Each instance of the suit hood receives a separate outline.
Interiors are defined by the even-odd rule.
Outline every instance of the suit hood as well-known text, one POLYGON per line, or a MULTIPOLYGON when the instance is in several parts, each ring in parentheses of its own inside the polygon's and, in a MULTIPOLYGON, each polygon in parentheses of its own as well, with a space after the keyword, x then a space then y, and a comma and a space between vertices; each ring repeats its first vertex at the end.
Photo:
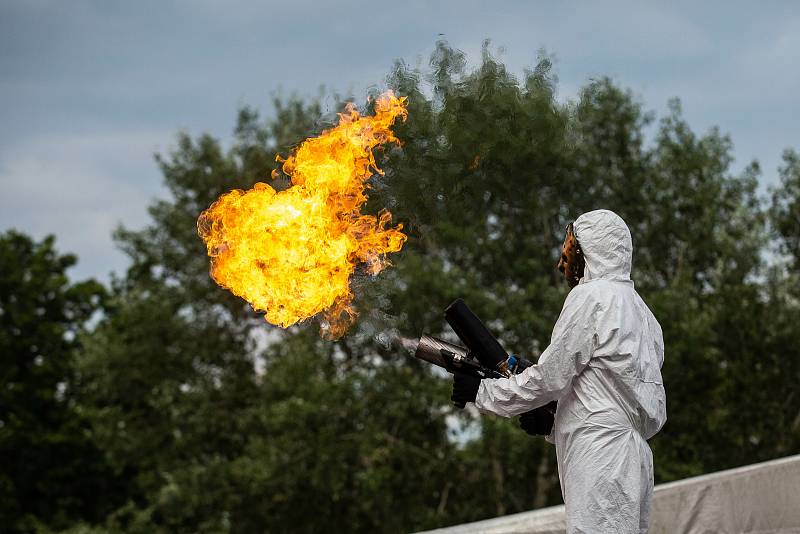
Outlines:
POLYGON ((631 235, 628 227, 621 217, 609 210, 602 209, 588 212, 580 216, 574 223, 574 232, 583 252, 585 260, 584 276, 579 283, 598 279, 622 281, 630 281, 633 248, 631 235))

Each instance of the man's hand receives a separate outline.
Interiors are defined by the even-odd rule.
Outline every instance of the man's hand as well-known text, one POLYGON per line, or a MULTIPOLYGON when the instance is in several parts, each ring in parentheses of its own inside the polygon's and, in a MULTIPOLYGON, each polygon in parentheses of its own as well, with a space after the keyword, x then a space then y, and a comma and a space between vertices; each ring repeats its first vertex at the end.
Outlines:
POLYGON ((554 414, 556 403, 552 402, 547 405, 535 409, 520 415, 520 426, 524 431, 530 435, 537 435, 546 436, 551 433, 554 422, 554 414))
POLYGON ((456 407, 463 409, 467 402, 475 402, 481 379, 476 377, 455 373, 453 376, 453 390, 451 399, 456 407))

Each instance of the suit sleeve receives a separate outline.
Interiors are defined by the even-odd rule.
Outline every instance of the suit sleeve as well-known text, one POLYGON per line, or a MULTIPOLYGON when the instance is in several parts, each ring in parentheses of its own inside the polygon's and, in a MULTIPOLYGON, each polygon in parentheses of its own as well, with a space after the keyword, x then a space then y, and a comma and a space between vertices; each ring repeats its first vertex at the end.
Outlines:
POLYGON ((596 320, 599 308, 588 292, 585 286, 577 286, 568 295, 554 329, 550 344, 540 356, 538 363, 509 378, 482 380, 480 385, 475 404, 479 411, 507 417, 513 417, 561 398, 570 388, 574 378, 580 374, 591 358, 597 345, 596 320))

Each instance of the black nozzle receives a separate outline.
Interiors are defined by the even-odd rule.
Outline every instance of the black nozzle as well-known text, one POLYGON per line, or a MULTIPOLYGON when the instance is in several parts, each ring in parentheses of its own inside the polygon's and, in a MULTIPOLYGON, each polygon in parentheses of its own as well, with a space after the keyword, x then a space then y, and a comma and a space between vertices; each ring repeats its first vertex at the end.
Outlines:
POLYGON ((474 356, 483 366, 492 369, 496 369, 498 365, 507 360, 508 355, 497 340, 489 331, 482 322, 469 308, 463 300, 459 298, 450 305, 445 311, 445 318, 457 335, 470 351, 470 356, 474 356))

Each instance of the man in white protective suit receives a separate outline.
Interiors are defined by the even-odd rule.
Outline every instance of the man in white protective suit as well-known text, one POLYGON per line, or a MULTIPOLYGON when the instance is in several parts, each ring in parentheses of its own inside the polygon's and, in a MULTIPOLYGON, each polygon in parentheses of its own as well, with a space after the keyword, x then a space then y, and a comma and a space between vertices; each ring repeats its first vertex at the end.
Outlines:
MULTIPOLYGON (((664 347, 660 325, 634 288, 630 275, 632 259, 632 239, 628 227, 619 216, 609 210, 596 210, 583 215, 574 222, 572 235, 585 262, 582 276, 567 297, 553 331, 550 344, 539 357, 538 363, 509 378, 482 380, 456 375, 454 379, 453 401, 474 401, 479 411, 509 417, 522 414, 557 400, 557 406, 552 431, 547 439, 555 443, 562 493, 565 502, 567 531, 571 533, 635 533, 648 531, 653 487, 653 459, 647 440, 656 434, 666 421, 666 399, 660 370, 663 363, 664 347)), ((570 237, 569 227, 565 249, 570 237)))

